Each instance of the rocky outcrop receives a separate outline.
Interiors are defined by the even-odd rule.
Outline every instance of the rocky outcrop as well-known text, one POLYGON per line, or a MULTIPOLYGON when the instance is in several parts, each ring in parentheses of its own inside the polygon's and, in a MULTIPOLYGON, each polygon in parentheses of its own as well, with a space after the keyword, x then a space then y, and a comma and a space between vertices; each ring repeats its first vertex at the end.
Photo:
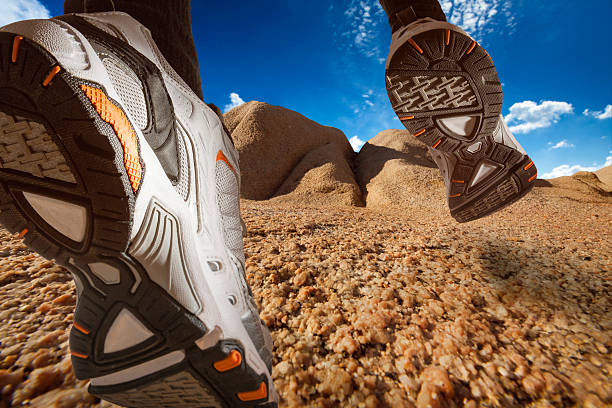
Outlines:
MULTIPOLYGON (((243 198, 254 200, 265 200, 277 195, 281 191, 290 192, 287 183, 295 184, 295 180, 288 181, 289 176, 298 177, 294 170, 299 164, 301 173, 306 174, 310 169, 304 168, 310 158, 304 162, 305 156, 324 145, 335 146, 333 151, 337 153, 333 158, 329 158, 330 162, 336 163, 336 167, 347 168, 354 154, 346 136, 338 129, 321 125, 294 111, 260 102, 253 101, 240 106, 227 113, 223 118, 240 155, 241 180, 241 194, 243 198)), ((317 164, 321 160, 314 160, 317 164)))
POLYGON ((362 204, 360 187, 356 182, 345 153, 336 143, 331 143, 321 146, 308 153, 293 170, 270 201, 280 203, 294 203, 298 202, 309 205, 324 206, 334 205, 361 206, 362 204))
POLYGON ((407 130, 387 130, 380 133, 368 142, 361 150, 357 157, 355 166, 357 179, 364 194, 364 199, 368 207, 392 207, 405 208, 415 206, 423 206, 435 208, 442 208, 446 207, 444 183, 439 171, 428 152, 427 148, 415 139, 407 130))

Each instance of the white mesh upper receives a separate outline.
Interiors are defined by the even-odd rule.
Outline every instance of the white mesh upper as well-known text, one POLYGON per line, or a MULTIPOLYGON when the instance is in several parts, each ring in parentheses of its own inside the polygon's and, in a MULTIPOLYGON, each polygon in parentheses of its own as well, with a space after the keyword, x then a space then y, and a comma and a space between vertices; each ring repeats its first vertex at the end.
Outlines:
POLYGON ((178 133, 177 136, 178 159, 179 169, 179 180, 175 187, 177 191, 185 201, 189 198, 190 183, 190 171, 187 154, 185 142, 185 138, 183 131, 181 127, 177 125, 176 128, 178 133))
POLYGON ((108 34, 115 37, 119 37, 118 36, 117 32, 110 27, 110 25, 93 18, 85 16, 86 15, 81 15, 81 17, 83 17, 91 24, 108 34))
POLYGON ((235 256, 244 263, 243 242, 243 233, 240 215, 239 188, 237 177, 224 161, 218 161, 216 164, 216 177, 217 201, 222 219, 224 229, 226 245, 235 256))
POLYGON ((152 37, 151 36, 150 31, 143 27, 141 27, 141 31, 142 31, 146 39, 166 74, 171 77, 174 81, 186 90, 192 90, 170 65, 163 56, 152 37))
POLYGON ((123 107, 128 110, 136 125, 141 129, 146 128, 148 121, 148 114, 142 84, 136 76, 126 65, 115 59, 110 57, 105 57, 103 62, 115 89, 121 97, 123 103, 123 107))

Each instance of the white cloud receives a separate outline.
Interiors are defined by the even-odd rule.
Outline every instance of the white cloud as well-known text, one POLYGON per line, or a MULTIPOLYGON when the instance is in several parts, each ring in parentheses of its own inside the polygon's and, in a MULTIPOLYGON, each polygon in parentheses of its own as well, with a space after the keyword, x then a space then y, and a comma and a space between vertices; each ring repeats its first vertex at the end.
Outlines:
POLYGON ((612 118, 612 105, 608 104, 604 109, 603 111, 592 111, 588 109, 584 109, 583 115, 588 116, 590 116, 596 118, 600 120, 603 120, 612 118))
POLYGON ((381 63, 385 61, 383 57, 383 50, 379 47, 386 42, 382 37, 382 31, 378 28, 387 22, 386 15, 378 0, 351 0, 347 2, 344 14, 344 19, 340 24, 339 33, 348 40, 347 46, 355 49, 364 56, 376 58, 381 63))
POLYGON ((566 176, 570 176, 578 172, 583 171, 588 171, 590 172, 595 171, 599 168, 595 166, 587 167, 579 165, 573 165, 571 166, 567 164, 564 164, 554 168, 550 173, 545 173, 539 177, 543 179, 548 179, 566 176))
POLYGON ((357 136, 353 136, 353 137, 349 139, 349 143, 350 143, 354 151, 357 152, 362 148, 365 143, 363 140, 362 140, 357 136))
POLYGON ((563 140, 553 145, 553 143, 548 143, 553 146, 550 147, 551 150, 563 148, 571 148, 575 147, 575 145, 570 143, 566 140, 563 140))
POLYGON ((0 13, 0 27, 18 21, 28 19, 43 19, 51 17, 46 7, 36 0, 4 0, 2 7, 2 13, 0 13))
POLYGON ((572 165, 564 164, 554 168, 551 172, 541 175, 541 179, 547 179, 573 175, 578 172, 583 171, 593 172, 608 166, 612 166, 612 151, 609 151, 610 156, 606 157, 605 161, 603 165, 597 165, 595 162, 592 166, 572 165))
POLYGON ((224 113, 226 113, 232 109, 237 107, 245 103, 245 101, 236 93, 231 93, 230 96, 230 100, 231 102, 224 107, 224 113))
POLYGON ((485 33, 493 31, 496 16, 503 15, 506 30, 515 26, 514 16, 511 12, 512 2, 509 0, 442 0, 441 3, 442 8, 450 22, 459 26, 480 41, 485 33))
POLYGON ((573 107, 570 103, 554 101, 543 101, 539 103, 531 101, 523 101, 525 102, 516 103, 510 107, 510 112, 505 119, 511 131, 515 133, 527 133, 536 129, 545 128, 557 123, 563 114, 573 114, 573 107))

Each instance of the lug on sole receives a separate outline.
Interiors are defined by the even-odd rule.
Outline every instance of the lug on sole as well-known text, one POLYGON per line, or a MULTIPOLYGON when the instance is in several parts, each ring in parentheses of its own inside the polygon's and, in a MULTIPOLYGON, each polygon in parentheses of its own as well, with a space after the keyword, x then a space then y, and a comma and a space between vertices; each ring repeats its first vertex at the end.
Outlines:
POLYGON ((132 224, 133 209, 141 180, 146 174, 132 126, 118 103, 111 100, 100 85, 79 80, 63 70, 53 56, 33 42, 10 33, 0 33, 0 221, 11 233, 20 233, 29 247, 48 259, 54 259, 72 273, 77 287, 78 298, 70 340, 73 368, 78 379, 115 378, 89 388, 90 392, 106 400, 130 407, 194 407, 277 406, 267 403, 269 386, 265 375, 258 375, 247 365, 241 342, 224 340, 202 351, 196 344, 208 331, 201 321, 183 307, 148 277, 146 270, 127 252, 132 224), (120 335, 126 324, 137 333, 127 340, 120 335), (157 361, 167 362, 139 374, 138 368, 157 361))
POLYGON ((452 30, 437 29, 421 33, 408 40, 393 55, 386 73, 387 91, 394 110, 404 125, 416 138, 456 163, 453 174, 446 175, 451 182, 448 200, 452 216, 459 222, 468 222, 495 212, 518 200, 531 190, 537 173, 531 159, 510 147, 494 142, 503 100, 502 88, 492 60, 487 52, 468 36, 452 30), (495 167, 482 182, 474 183, 483 164, 495 167), (452 126, 453 118, 462 118, 460 124, 461 132, 452 126))

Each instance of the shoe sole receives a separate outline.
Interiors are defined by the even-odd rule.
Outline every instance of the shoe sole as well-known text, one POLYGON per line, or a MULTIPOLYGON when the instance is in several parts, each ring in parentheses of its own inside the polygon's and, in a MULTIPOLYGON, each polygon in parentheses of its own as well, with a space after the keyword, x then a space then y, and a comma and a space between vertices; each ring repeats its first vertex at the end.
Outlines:
POLYGON ((456 162, 453 173, 446 175, 451 183, 448 199, 452 216, 459 222, 468 222, 490 214, 518 200, 530 191, 538 172, 530 158, 514 149, 494 141, 494 134, 500 124, 503 94, 495 67, 488 53, 468 36, 450 29, 433 29, 415 35, 398 48, 390 58, 386 72, 387 91, 394 110, 406 128, 420 141, 456 162), (456 133, 446 124, 449 118, 470 117, 473 124, 471 131, 464 134, 456 133), (472 186, 472 182, 477 176, 477 170, 484 161, 499 168, 485 181, 472 186))
POLYGON ((138 140, 120 104, 110 99, 100 85, 82 81, 63 70, 52 55, 32 41, 9 33, 0 33, 0 222, 10 231, 24 237, 25 244, 46 258, 54 259, 72 273, 77 287, 78 299, 70 336, 70 349, 75 376, 80 379, 96 379, 96 385, 90 385, 89 392, 105 400, 127 407, 224 407, 244 406, 277 407, 276 403, 267 403, 270 387, 266 375, 258 375, 246 362, 244 347, 239 340, 222 340, 209 344, 202 343, 204 336, 211 333, 205 325, 152 280, 139 262, 128 253, 135 201, 146 170, 139 153, 138 140), (126 323, 136 333, 141 333, 142 341, 117 349, 105 343, 121 344, 126 323))

